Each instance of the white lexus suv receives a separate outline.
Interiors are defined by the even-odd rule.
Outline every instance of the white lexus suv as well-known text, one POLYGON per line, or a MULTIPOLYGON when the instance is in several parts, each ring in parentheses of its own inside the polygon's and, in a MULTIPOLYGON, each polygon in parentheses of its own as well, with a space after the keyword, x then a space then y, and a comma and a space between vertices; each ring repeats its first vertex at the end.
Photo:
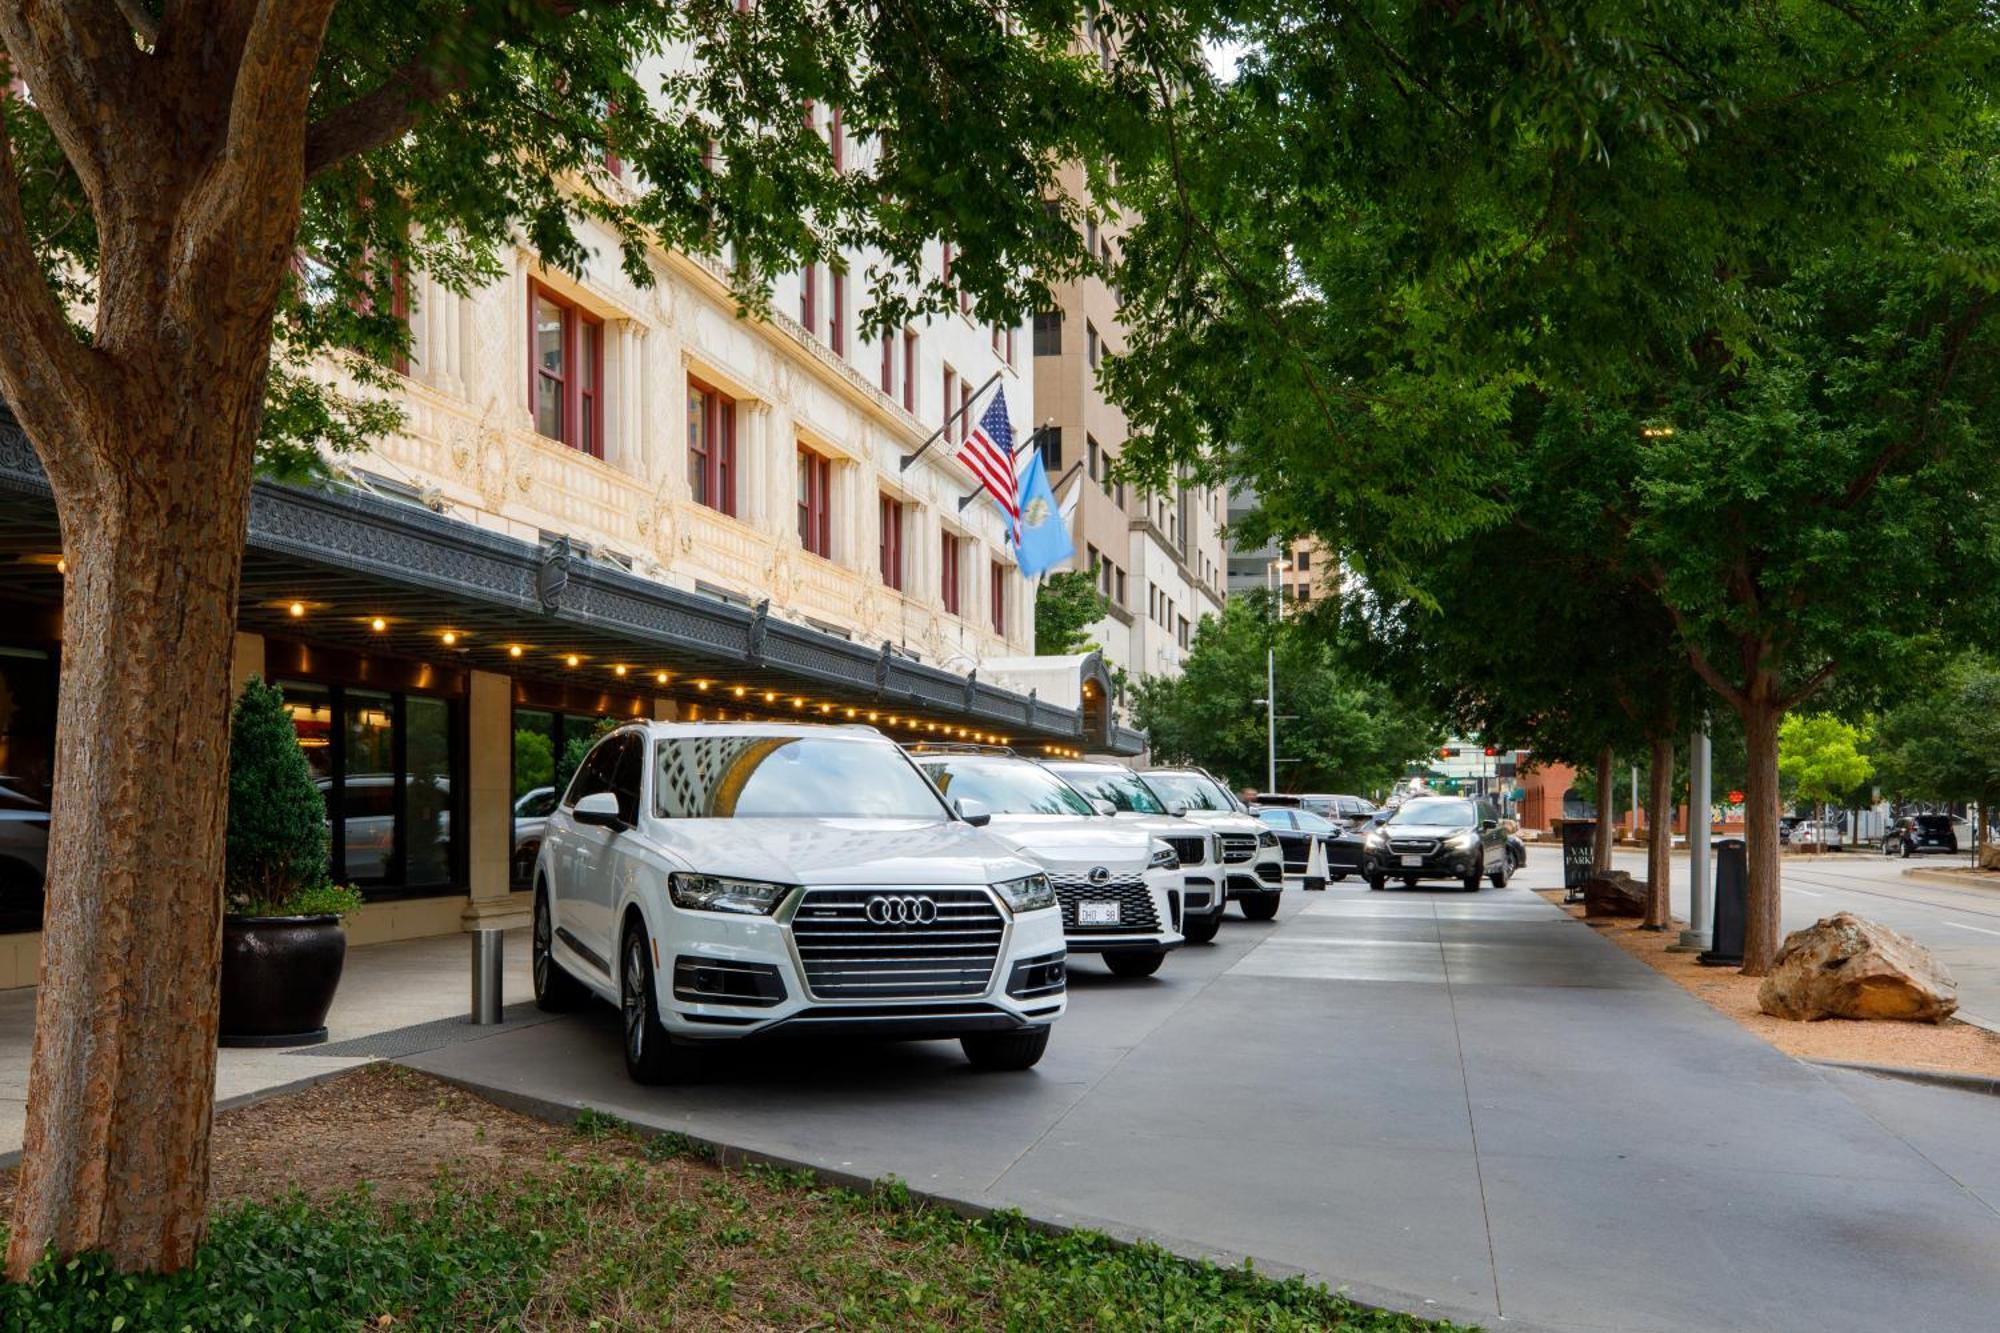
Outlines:
POLYGON ((1181 905, 1182 874, 1175 852, 1149 831, 1102 816, 1089 800, 1039 763, 987 746, 915 746, 912 757, 943 794, 954 802, 972 800, 992 818, 991 829, 1050 875, 1058 898, 1069 953, 1099 953, 1115 976, 1140 978, 1158 971, 1168 952, 1182 944, 1181 905))
POLYGON ((621 1007, 627 1070, 640 1083, 669 1082, 692 1071, 698 1045, 784 1032, 960 1040, 968 1060, 985 1069, 1027 1069, 1038 1061, 1067 1002, 1063 924, 1049 876, 986 830, 976 809, 949 807, 896 745, 869 728, 732 723, 636 723, 611 732, 592 749, 548 819, 535 868, 532 958, 535 998, 543 1009, 567 1009, 594 994, 621 1007))
POLYGON ((1184 804, 1187 818, 1212 828, 1220 835, 1226 897, 1239 903, 1246 918, 1261 921, 1276 917, 1283 887, 1283 852, 1273 831, 1248 813, 1211 774, 1199 768, 1163 768, 1144 771, 1143 780, 1164 800, 1184 804))
POLYGON ((1182 930, 1188 944, 1206 944, 1217 934, 1226 906, 1222 867, 1220 835, 1198 821, 1186 819, 1186 806, 1178 801, 1163 801, 1136 773, 1121 764, 1099 760, 1044 761, 1044 765, 1112 817, 1152 833, 1173 848, 1182 868, 1182 930))

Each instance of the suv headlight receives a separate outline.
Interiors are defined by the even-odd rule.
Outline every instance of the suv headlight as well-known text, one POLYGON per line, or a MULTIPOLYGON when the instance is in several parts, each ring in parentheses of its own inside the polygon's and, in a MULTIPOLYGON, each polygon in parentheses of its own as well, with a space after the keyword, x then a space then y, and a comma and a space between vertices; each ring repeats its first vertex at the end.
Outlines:
POLYGON ((668 876, 669 896, 674 905, 683 909, 757 915, 768 915, 776 909, 790 889, 789 885, 686 872, 674 872, 668 876))
POLYGON ((1462 830, 1449 836, 1446 840, 1446 845, 1456 850, 1471 850, 1478 842, 1478 837, 1476 832, 1472 830, 1462 830))
POLYGON ((1055 906, 1056 898, 1052 881, 1047 875, 1038 873, 1020 878, 998 882, 991 886, 1001 897, 1010 909, 1018 913, 1055 906))
POLYGON ((1153 843, 1148 868, 1157 869, 1178 869, 1181 863, 1177 854, 1168 844, 1157 840, 1153 843))
POLYGON ((1365 836, 1364 842, 1367 848, 1373 850, 1386 850, 1388 843, 1387 835, 1380 828, 1369 831, 1365 836))
POLYGON ((1258 836, 1258 846, 1266 848, 1278 846, 1277 836, 1272 832, 1266 830, 1260 832, 1258 836))

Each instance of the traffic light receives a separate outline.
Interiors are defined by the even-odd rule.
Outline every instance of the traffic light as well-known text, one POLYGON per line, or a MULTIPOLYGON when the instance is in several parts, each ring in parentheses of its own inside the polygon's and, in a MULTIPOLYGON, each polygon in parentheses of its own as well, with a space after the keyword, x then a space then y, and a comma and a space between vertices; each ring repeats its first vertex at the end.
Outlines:
POLYGON ((1499 752, 1496 746, 1489 745, 1484 747, 1484 755, 1489 758, 1497 756, 1499 752))
POLYGON ((1439 757, 1443 759, 1457 758, 1460 754, 1460 747, 1441 747, 1439 751, 1439 757))

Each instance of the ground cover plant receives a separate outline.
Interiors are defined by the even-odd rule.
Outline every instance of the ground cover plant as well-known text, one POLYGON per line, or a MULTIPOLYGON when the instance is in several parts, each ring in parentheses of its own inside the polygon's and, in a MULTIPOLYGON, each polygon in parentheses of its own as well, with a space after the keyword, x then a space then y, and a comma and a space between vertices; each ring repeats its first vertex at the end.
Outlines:
POLYGON ((972 1221, 916 1201, 897 1183, 870 1195, 828 1186, 805 1173, 754 1165, 725 1169, 685 1138, 641 1136, 615 1120, 588 1113, 570 1130, 541 1124, 409 1071, 377 1066, 222 1117, 217 1130, 219 1208, 192 1266, 171 1275, 118 1274, 97 1257, 44 1261, 26 1283, 0 1287, 0 1327, 24 1331, 320 1329, 1143 1329, 1427 1331, 1454 1327, 1361 1307, 1321 1286, 1183 1259, 1152 1245, 1127 1246, 1095 1233, 1045 1234, 1015 1215, 972 1221))

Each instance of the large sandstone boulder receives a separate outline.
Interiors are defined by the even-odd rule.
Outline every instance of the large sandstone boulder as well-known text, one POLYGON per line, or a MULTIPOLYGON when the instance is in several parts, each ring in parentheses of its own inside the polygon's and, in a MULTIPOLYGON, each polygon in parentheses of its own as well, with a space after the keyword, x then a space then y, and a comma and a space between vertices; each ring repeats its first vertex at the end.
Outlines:
POLYGON ((1758 997, 1762 1012, 1795 1021, 1840 1018, 1942 1022, 1957 1009, 1956 983, 1947 970, 1924 947, 1886 927, 1843 911, 1786 937, 1773 970, 1762 980, 1758 997))
POLYGON ((1636 880, 1627 872, 1614 870, 1595 875, 1583 885, 1586 918, 1644 916, 1648 891, 1646 882, 1636 880))

